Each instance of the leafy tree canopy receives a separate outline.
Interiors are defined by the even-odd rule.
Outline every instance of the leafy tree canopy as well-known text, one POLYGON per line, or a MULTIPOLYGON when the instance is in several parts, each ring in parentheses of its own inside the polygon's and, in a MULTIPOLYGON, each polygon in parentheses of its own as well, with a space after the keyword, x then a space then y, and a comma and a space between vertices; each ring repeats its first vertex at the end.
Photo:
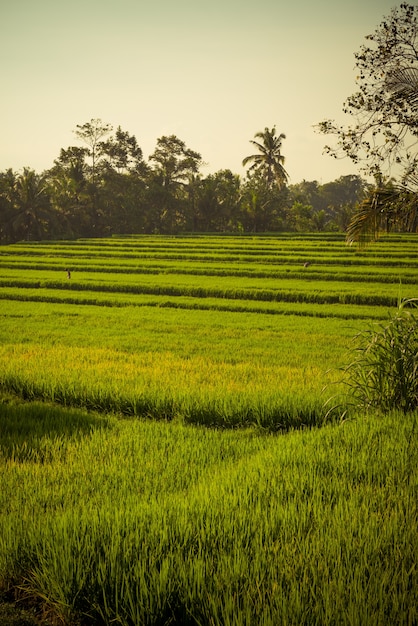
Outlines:
POLYGON ((333 148, 326 146, 326 151, 336 157, 342 154, 351 158, 355 163, 363 162, 365 171, 375 179, 375 186, 370 188, 358 210, 354 215, 347 230, 347 242, 364 244, 375 240, 381 231, 396 229, 415 231, 418 227, 418 47, 418 7, 403 2, 399 8, 394 8, 372 35, 367 36, 368 45, 363 45, 355 55, 358 72, 357 79, 359 90, 347 99, 343 110, 354 117, 354 125, 347 127, 337 126, 334 121, 327 120, 318 125, 321 132, 337 136, 337 146, 333 148), (399 185, 389 177, 390 172, 400 177, 399 185))
POLYGON ((354 117, 354 124, 348 127, 338 126, 331 120, 326 120, 319 124, 319 131, 337 136, 337 147, 326 146, 326 151, 336 157, 342 153, 352 159, 355 163, 364 161, 367 173, 379 178, 382 174, 388 174, 395 164, 404 181, 417 174, 418 166, 417 144, 418 130, 418 7, 403 2, 399 8, 393 9, 391 13, 380 25, 373 34, 367 36, 368 45, 363 45, 355 55, 356 62, 358 91, 346 100, 343 110, 354 117))
POLYGON ((300 185, 288 186, 281 146, 284 134, 277 135, 275 127, 256 134, 253 143, 259 152, 243 160, 251 165, 244 179, 227 169, 204 177, 200 170, 204 164, 199 153, 187 147, 183 141, 174 135, 160 137, 147 163, 135 137, 118 126, 116 130, 99 119, 92 119, 78 127, 74 134, 83 144, 62 149, 52 167, 40 176, 28 168, 21 175, 10 170, 0 173, 0 243, 8 243, 22 239, 44 239, 60 237, 91 237, 122 233, 233 232, 259 232, 289 230, 342 230, 358 196, 356 192, 362 185, 351 177, 343 177, 332 185, 321 185, 316 181, 304 181, 300 185))
POLYGON ((200 154, 186 147, 184 142, 174 135, 163 136, 157 140, 157 145, 154 153, 148 158, 154 162, 158 173, 162 179, 164 188, 174 184, 182 183, 198 172, 199 168, 202 164, 202 159, 200 154))

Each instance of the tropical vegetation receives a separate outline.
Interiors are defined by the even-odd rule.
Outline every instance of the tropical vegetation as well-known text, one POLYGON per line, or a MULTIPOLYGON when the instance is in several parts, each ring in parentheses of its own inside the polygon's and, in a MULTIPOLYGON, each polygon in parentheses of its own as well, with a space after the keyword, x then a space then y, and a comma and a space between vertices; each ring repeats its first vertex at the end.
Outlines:
POLYGON ((258 150, 242 160, 249 167, 245 180, 227 170, 202 177, 203 157, 174 135, 160 137, 147 163, 135 137, 96 118, 75 128, 80 145, 63 149, 49 171, 0 172, 0 242, 0 355, 0 622, 19 626, 39 624, 149 626, 333 625, 416 624, 418 620, 417 468, 418 372, 416 158, 417 8, 404 3, 388 17, 357 56, 361 91, 348 100, 346 109, 358 116, 356 126, 346 131, 324 121, 322 131, 336 133, 342 149, 356 161, 365 156, 374 186, 353 175, 324 185, 312 180, 289 186, 281 148, 285 135, 267 127, 250 142, 258 150), (392 160, 403 168, 400 181, 385 175, 382 164, 392 160), (345 245, 378 239, 372 248, 345 245))
POLYGON ((337 157, 342 153, 356 163, 361 163, 365 171, 376 181, 369 189, 359 211, 354 214, 348 233, 348 241, 353 242, 365 242, 376 239, 380 232, 387 232, 395 228, 415 232, 418 227, 418 207, 417 202, 418 180, 418 157, 416 148, 418 136, 418 6, 403 2, 398 8, 394 8, 375 31, 367 37, 368 45, 363 45, 355 55, 356 61, 358 91, 346 100, 344 111, 353 117, 354 124, 348 127, 340 126, 331 120, 325 120, 319 126, 321 132, 336 136, 338 146, 326 148, 329 153, 337 157), (393 174, 397 176, 398 182, 392 178, 393 174))
POLYGON ((335 157, 343 155, 362 165, 366 178, 346 176, 325 184, 305 180, 296 184, 289 184, 282 147, 286 135, 268 127, 256 133, 250 144, 258 150, 242 159, 244 167, 249 166, 244 179, 227 169, 203 176, 204 162, 200 153, 191 149, 176 135, 158 137, 155 150, 146 161, 135 136, 118 126, 115 132, 111 125, 97 118, 76 127, 75 136, 82 145, 64 147, 51 168, 39 174, 27 167, 19 173, 9 169, 0 173, 0 244, 24 240, 101 236, 129 233, 168 234, 199 232, 346 232, 348 243, 364 244, 375 239, 382 232, 401 231, 416 232, 418 227, 417 199, 418 179, 416 143, 417 139, 418 33, 417 7, 403 2, 380 25, 356 55, 358 91, 347 99, 343 111, 354 118, 353 126, 340 126, 330 119, 318 124, 319 131, 337 137, 337 147, 326 146, 326 150, 335 157))
POLYGON ((280 149, 283 136, 275 137, 275 128, 262 134, 269 145, 257 144, 266 152, 248 157, 246 161, 255 160, 244 180, 227 169, 204 177, 200 171, 204 164, 200 154, 188 148, 184 142, 174 135, 159 137, 154 151, 146 162, 135 137, 118 127, 114 133, 110 126, 97 119, 77 127, 76 136, 84 145, 63 149, 51 169, 39 174, 29 168, 17 173, 10 169, 0 173, 0 243, 10 243, 16 241, 100 236, 129 233, 166 234, 197 232, 342 231, 350 218, 356 204, 364 195, 365 183, 359 176, 343 176, 332 183, 322 184, 312 180, 288 186, 280 149))
POLYGON ((276 127, 271 129, 265 128, 264 132, 257 132, 254 139, 260 139, 262 142, 253 140, 250 142, 258 149, 258 153, 245 157, 242 163, 245 167, 248 163, 252 162, 249 171, 265 179, 266 183, 270 188, 276 186, 280 188, 286 185, 288 175, 284 168, 284 157, 281 153, 282 140, 287 137, 282 133, 276 137, 276 127))

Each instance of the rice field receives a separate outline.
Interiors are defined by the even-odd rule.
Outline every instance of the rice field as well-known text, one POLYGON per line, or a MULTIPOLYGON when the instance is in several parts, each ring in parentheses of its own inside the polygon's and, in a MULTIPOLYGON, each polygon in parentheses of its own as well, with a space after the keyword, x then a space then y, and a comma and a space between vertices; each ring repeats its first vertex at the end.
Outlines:
POLYGON ((334 235, 322 240, 317 237, 190 237, 116 237, 108 239, 42 243, 22 243, 4 247, 0 259, 0 299, 3 313, 0 331, 0 375, 3 388, 27 399, 43 399, 77 407, 226 427, 253 424, 271 429, 323 423, 327 389, 338 387, 338 371, 349 354, 353 335, 367 322, 386 318, 396 307, 400 298, 415 297, 418 262, 414 237, 389 237, 365 252, 346 247, 341 237, 334 235))
POLYGON ((0 248, 0 459, 3 483, 0 493, 0 593, 36 607, 42 619, 55 619, 65 624, 184 625, 417 624, 417 527, 418 459, 416 414, 360 415, 353 410, 347 420, 329 419, 327 399, 344 392, 340 369, 350 361, 355 333, 395 312, 399 299, 417 297, 417 237, 389 235, 366 251, 346 247, 340 236, 282 236, 119 237, 61 242, 25 242, 0 248))

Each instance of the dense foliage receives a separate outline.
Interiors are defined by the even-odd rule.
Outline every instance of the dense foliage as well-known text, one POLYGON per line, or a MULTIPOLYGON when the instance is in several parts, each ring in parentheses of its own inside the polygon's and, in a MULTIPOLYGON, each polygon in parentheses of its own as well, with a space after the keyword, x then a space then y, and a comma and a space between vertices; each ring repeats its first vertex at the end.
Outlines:
POLYGON ((356 203, 362 198, 365 184, 359 176, 344 176, 334 182, 322 185, 315 181, 286 186, 286 175, 280 150, 283 134, 275 138, 275 130, 258 133, 265 141, 252 143, 260 148, 260 155, 250 155, 244 162, 254 161, 245 180, 227 169, 203 177, 201 170, 203 162, 200 154, 188 148, 183 141, 174 135, 159 137, 154 151, 146 161, 135 137, 118 127, 115 131, 97 118, 78 126, 75 135, 83 145, 62 149, 52 168, 40 174, 29 168, 17 173, 11 169, 0 173, 0 244, 26 240, 101 236, 125 233, 152 233, 167 234, 190 232, 336 231, 345 229, 356 203))
POLYGON ((355 55, 356 62, 358 91, 348 97, 344 105, 344 112, 352 116, 353 124, 343 127, 330 120, 323 121, 318 127, 322 132, 333 135, 337 141, 336 147, 326 146, 326 150, 334 156, 346 155, 355 163, 361 163, 365 171, 375 179, 375 186, 370 189, 359 209, 353 217, 347 236, 349 242, 365 242, 376 239, 379 233, 397 229, 412 232, 418 231, 418 155, 417 151, 418 129, 418 6, 402 3, 399 8, 394 8, 374 32, 366 37, 367 41, 355 55), (396 176, 400 182, 396 184, 391 177, 396 176))

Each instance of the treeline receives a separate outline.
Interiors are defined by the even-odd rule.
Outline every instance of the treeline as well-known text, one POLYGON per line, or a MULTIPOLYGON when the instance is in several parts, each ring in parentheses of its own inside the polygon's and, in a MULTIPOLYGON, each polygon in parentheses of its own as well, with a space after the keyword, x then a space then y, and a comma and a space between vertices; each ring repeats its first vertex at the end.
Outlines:
POLYGON ((200 154, 188 148, 176 135, 159 137, 154 153, 146 161, 135 137, 119 127, 115 131, 100 120, 92 120, 76 129, 75 134, 82 145, 63 148, 51 168, 40 174, 27 167, 19 173, 9 169, 0 173, 0 243, 28 240, 105 236, 113 234, 146 233, 170 234, 194 232, 344 231, 365 191, 366 184, 359 176, 348 175, 326 184, 306 180, 295 185, 274 184, 265 175, 266 167, 251 167, 244 179, 227 169, 205 176, 201 174, 203 162, 200 154))

